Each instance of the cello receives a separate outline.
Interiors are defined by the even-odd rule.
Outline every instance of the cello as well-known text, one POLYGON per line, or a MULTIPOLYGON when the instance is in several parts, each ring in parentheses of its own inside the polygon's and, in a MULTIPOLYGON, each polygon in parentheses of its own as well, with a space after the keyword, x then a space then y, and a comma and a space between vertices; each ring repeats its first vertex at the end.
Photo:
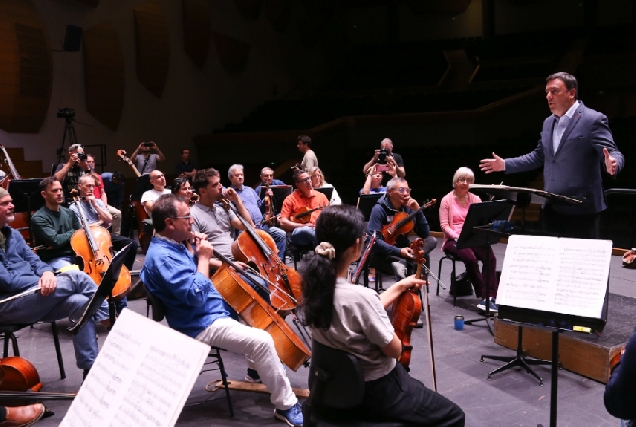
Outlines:
POLYGON ((268 193, 269 191, 269 183, 264 186, 265 190, 265 196, 263 200, 263 204, 265 205, 265 211, 264 218, 262 221, 262 225, 275 226, 277 223, 277 217, 275 212, 274 205, 272 198, 268 193))
POLYGON ((390 245, 395 245, 397 239, 400 235, 407 234, 413 230, 414 224, 412 220, 417 213, 436 204, 436 199, 432 199, 424 203, 420 208, 409 214, 405 212, 398 212, 390 223, 382 227, 381 233, 385 242, 390 245))
POLYGON ((307 362, 311 356, 311 352, 293 331, 289 325, 247 282, 250 278, 225 257, 214 250, 214 255, 223 261, 223 265, 216 271, 212 278, 214 286, 223 298, 238 314, 248 325, 266 331, 272 336, 278 356, 283 363, 294 371, 307 362))
POLYGON ((286 266, 278 256, 275 242, 267 232, 255 229, 247 220, 240 215, 228 200, 222 200, 221 202, 225 209, 233 211, 245 228, 245 232, 240 234, 238 238, 233 242, 231 249, 233 257, 238 261, 254 265, 261 274, 266 277, 273 286, 270 293, 271 305, 278 310, 292 310, 302 299, 302 278, 295 270, 286 266))
MULTIPOLYGON (((76 190, 73 190, 73 202, 77 207, 82 228, 76 231, 71 237, 70 243, 72 248, 78 256, 82 258, 84 266, 83 271, 91 277, 95 283, 99 286, 105 273, 110 265, 112 258, 112 244, 110 233, 106 229, 99 225, 89 225, 84 213, 80 198, 76 190)), ((122 266, 118 279, 112 291, 112 296, 117 297, 124 296, 131 286, 131 276, 129 270, 124 266, 122 266)))

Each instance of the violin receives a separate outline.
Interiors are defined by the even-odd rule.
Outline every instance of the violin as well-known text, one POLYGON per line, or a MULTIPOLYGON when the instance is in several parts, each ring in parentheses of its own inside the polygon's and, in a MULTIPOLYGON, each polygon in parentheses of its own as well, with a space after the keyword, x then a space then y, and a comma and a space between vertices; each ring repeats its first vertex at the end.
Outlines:
POLYGON ((371 237, 367 246, 362 254, 355 271, 351 279, 351 284, 357 284, 360 275, 364 269, 365 266, 372 248, 376 240, 376 232, 374 231, 371 237))
POLYGON ((268 193, 269 191, 269 184, 265 184, 265 196, 263 200, 265 207, 265 213, 264 218, 262 222, 263 225, 275 226, 277 219, 272 198, 268 193))
MULTIPOLYGON (((109 267, 112 259, 112 244, 110 233, 103 227, 99 225, 89 225, 85 216, 80 198, 76 190, 72 190, 73 202, 78 209, 80 221, 82 228, 76 231, 71 237, 70 243, 72 248, 78 256, 82 258, 84 266, 84 272, 88 274, 98 286, 102 283, 102 279, 109 267)), ((129 270, 123 265, 120 274, 112 292, 113 297, 124 296, 131 286, 131 276, 129 270)))
POLYGON ((240 215, 228 200, 223 199, 221 202, 226 210, 233 210, 245 228, 245 232, 240 234, 238 238, 234 241, 231 248, 233 257, 238 261, 252 265, 271 283, 270 296, 271 305, 278 310, 291 310, 301 301, 302 293, 302 278, 294 269, 287 267, 277 255, 277 247, 272 237, 266 231, 254 229, 248 221, 240 215))
POLYGON ((308 207, 303 207, 295 214, 290 217, 291 221, 301 224, 306 224, 310 222, 312 217, 312 213, 316 211, 322 210, 325 206, 321 206, 316 208, 311 209, 308 207))
POLYGON ((415 211, 409 214, 405 212, 398 212, 390 223, 382 227, 381 233, 385 242, 391 245, 395 245, 397 238, 401 235, 407 234, 412 231, 414 227, 414 223, 412 220, 416 214, 436 204, 436 198, 423 203, 421 207, 415 211))
MULTIPOLYGON (((410 364, 411 352, 413 348, 410 342, 410 337, 413 329, 416 325, 422 311, 422 302, 417 290, 414 288, 410 288, 402 293, 394 302, 391 313, 391 323, 393 326, 396 334, 402 344, 402 352, 398 362, 408 371, 410 371, 410 364)), ((422 265, 424 261, 423 253, 424 243, 424 239, 420 239, 415 240, 411 245, 416 261, 418 264, 416 277, 421 278, 422 265)))
POLYGON ((193 193, 190 198, 188 202, 189 206, 193 206, 199 199, 199 195, 193 192, 193 193))

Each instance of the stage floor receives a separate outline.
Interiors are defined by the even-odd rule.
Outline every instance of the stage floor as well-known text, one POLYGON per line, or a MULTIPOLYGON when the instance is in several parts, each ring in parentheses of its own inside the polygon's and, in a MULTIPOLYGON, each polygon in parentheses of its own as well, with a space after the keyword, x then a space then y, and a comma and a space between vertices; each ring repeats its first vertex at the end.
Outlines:
MULTIPOLYGON (((494 376, 491 381, 486 380, 488 372, 499 366, 500 362, 491 361, 479 362, 482 354, 513 356, 514 352, 496 344, 482 322, 459 331, 453 330, 453 318, 458 313, 469 319, 478 317, 475 305, 478 301, 474 296, 457 299, 460 307, 452 308, 452 297, 442 290, 439 297, 435 297, 435 288, 431 286, 431 306, 438 385, 440 393, 455 402, 466 412, 466 427, 535 427, 539 424, 549 426, 550 367, 536 367, 536 371, 544 380, 544 387, 524 371, 511 370, 494 376)), ((218 372, 210 372, 199 377, 178 422, 177 426, 284 426, 273 418, 273 407, 269 401, 269 395, 235 391, 231 392, 236 418, 230 418, 223 392, 209 393, 205 390, 206 384, 219 378, 218 372)), ((563 427, 616 427, 620 422, 606 412, 603 403, 604 384, 561 369, 559 373, 558 396, 558 426, 563 427)), ((76 392, 81 384, 81 372, 75 366, 71 339, 69 333, 61 332, 61 338, 67 377, 61 381, 48 325, 39 325, 34 329, 19 331, 19 343, 22 354, 35 365, 45 386, 43 391, 76 392)), ((620 257, 611 257, 610 293, 636 298, 636 270, 622 269, 620 257)), ((415 329, 411 340, 415 348, 412 353, 411 375, 430 385, 428 353, 424 329, 415 329)), ((226 351, 223 356, 230 379, 242 380, 246 372, 244 357, 226 351)), ((53 401, 46 404, 56 413, 53 417, 39 422, 37 426, 58 426, 71 402, 53 401)), ((301 368, 298 372, 287 371, 293 387, 307 387, 308 368, 301 368)), ((129 302, 129 308, 145 316, 146 300, 137 300, 129 302)), ((452 262, 445 260, 441 276, 442 281, 448 286, 452 262)), ((493 247, 501 270, 506 244, 498 244, 493 247)), ((433 273, 437 274, 437 265, 442 254, 438 247, 432 254, 433 273)), ((103 329, 99 334, 101 345, 107 332, 103 329)), ((388 276, 384 276, 385 287, 393 281, 388 276)), ((144 256, 139 255, 137 264, 141 265, 144 256)), ((614 321, 630 321, 630 319, 610 319, 614 321)), ((458 262, 458 270, 463 271, 463 265, 458 262)))

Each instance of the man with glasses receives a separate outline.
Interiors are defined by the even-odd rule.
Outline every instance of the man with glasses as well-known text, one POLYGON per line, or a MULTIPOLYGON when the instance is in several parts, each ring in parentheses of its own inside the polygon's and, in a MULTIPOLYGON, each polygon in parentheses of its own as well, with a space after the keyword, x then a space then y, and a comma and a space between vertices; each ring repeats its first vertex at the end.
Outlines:
POLYGON ((122 219, 120 210, 108 204, 108 202, 103 179, 95 170, 95 157, 91 154, 86 154, 87 157, 86 162, 95 180, 95 186, 93 190, 93 194, 95 198, 101 200, 107 209, 112 218, 111 226, 112 234, 118 237, 121 233, 121 229, 122 219))
POLYGON ((78 186, 79 177, 83 175, 92 173, 88 163, 87 164, 88 157, 84 152, 83 147, 79 144, 74 144, 69 147, 68 154, 69 159, 67 163, 58 165, 57 169, 53 176, 62 184, 64 198, 63 205, 67 207, 72 200, 71 194, 72 190, 77 190, 78 186))
POLYGON ((280 216, 280 225, 283 230, 291 233, 291 243, 298 246, 317 246, 315 235, 315 224, 317 219, 320 214, 320 208, 324 207, 329 205, 329 201, 324 194, 314 190, 312 184, 310 175, 305 170, 299 170, 294 175, 294 179, 297 189, 284 200, 280 216))
MULTIPOLYGON (((414 255, 409 246, 410 242, 406 235, 399 235, 394 246, 383 240, 381 232, 383 226, 390 224, 398 213, 402 212, 409 214, 421 208, 416 200, 410 197, 411 192, 406 179, 397 177, 390 180, 387 184, 387 192, 372 209, 367 229, 369 233, 376 232, 377 237, 369 259, 370 265, 388 274, 394 274, 396 281, 402 280, 407 276, 414 273, 414 255)), ((437 240, 430 233, 430 229, 424 214, 420 211, 413 218, 415 234, 425 240, 424 254, 427 267, 430 266, 430 252, 437 246, 437 240)))

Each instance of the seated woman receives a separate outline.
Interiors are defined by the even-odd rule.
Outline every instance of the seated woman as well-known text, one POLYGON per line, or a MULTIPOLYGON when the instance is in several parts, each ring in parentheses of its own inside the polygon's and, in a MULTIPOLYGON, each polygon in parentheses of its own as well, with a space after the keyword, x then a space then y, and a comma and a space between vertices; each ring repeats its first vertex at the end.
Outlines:
POLYGON ((312 185, 314 189, 325 187, 329 187, 333 188, 333 190, 330 201, 330 204, 333 205, 341 204, 342 203, 337 191, 332 185, 326 182, 323 174, 320 168, 315 167, 308 171, 310 175, 312 181, 312 185))
POLYGON ((189 205, 193 205, 197 201, 198 197, 193 191, 191 187, 190 183, 188 179, 179 177, 174 180, 174 184, 171 190, 172 194, 174 194, 183 197, 189 205))
POLYGON ((453 185, 454 189, 443 198, 440 204, 439 215, 441 228, 444 233, 443 251, 464 263, 470 279, 474 287, 476 296, 483 299, 477 306, 481 311, 486 309, 486 298, 489 297, 490 311, 497 312, 495 301, 498 285, 496 270, 496 258, 491 248, 478 247, 461 249, 457 249, 456 244, 463 227, 469 207, 472 203, 481 203, 481 198, 469 192, 469 185, 474 182, 474 173, 468 167, 460 167, 453 176, 453 185), (486 296, 485 276, 489 282, 489 295, 486 296), (478 261, 482 261, 483 265, 482 272, 479 271, 478 261), (489 260, 489 265, 486 265, 487 256, 489 260))
POLYGON ((458 427, 465 426, 465 415, 458 406, 441 395, 427 388, 419 381, 411 377, 395 359, 401 355, 402 345, 396 335, 385 310, 403 292, 413 286, 421 287, 425 282, 411 276, 395 284, 379 296, 373 289, 350 284, 345 280, 350 263, 359 258, 363 249, 365 225, 362 213, 354 207, 346 205, 337 205, 325 208, 318 219, 315 228, 317 241, 322 243, 315 249, 316 255, 309 262, 303 273, 303 302, 301 309, 305 322, 310 328, 314 339, 324 345, 351 353, 359 360, 365 379, 365 391, 362 404, 354 411, 371 419, 411 423, 416 425, 458 427))

